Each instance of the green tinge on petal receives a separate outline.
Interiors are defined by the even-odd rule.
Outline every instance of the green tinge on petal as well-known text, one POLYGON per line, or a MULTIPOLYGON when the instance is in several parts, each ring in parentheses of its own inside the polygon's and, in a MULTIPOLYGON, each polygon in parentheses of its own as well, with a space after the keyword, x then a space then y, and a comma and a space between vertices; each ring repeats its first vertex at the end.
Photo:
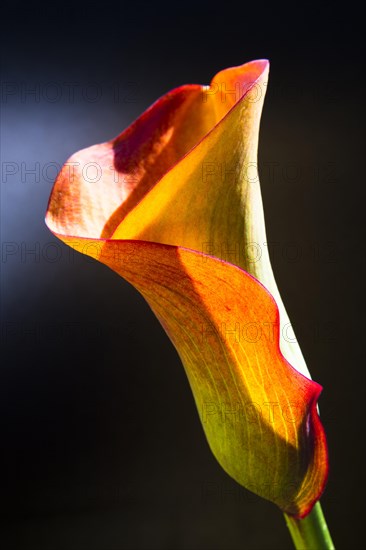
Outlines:
POLYGON ((104 246, 100 259, 135 286, 146 299, 159 319, 179 353, 189 379, 206 436, 213 453, 226 472, 247 489, 277 504, 283 511, 296 516, 305 516, 320 496, 327 478, 327 449, 324 431, 317 414, 316 405, 321 389, 318 384, 304 377, 289 365, 279 350, 279 319, 276 304, 265 288, 241 269, 216 259, 185 249, 143 242, 108 241, 104 246))
POLYGON ((315 406, 322 388, 293 369, 279 350, 279 317, 276 303, 266 289, 255 279, 241 269, 212 257, 182 248, 141 241, 84 240, 57 235, 71 246, 103 262, 132 284, 145 298, 160 321, 178 351, 186 371, 210 448, 220 464, 230 476, 247 489, 275 503, 286 513, 298 517, 307 515, 321 494, 326 482, 328 468, 326 438, 315 406))

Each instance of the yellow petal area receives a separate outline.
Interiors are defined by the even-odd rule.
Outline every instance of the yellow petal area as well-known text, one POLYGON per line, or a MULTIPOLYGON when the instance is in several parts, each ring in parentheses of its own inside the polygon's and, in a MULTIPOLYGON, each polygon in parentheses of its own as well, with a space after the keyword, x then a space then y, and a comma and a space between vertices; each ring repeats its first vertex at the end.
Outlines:
POLYGON ((57 178, 50 199, 47 212, 46 221, 50 228, 64 234, 109 238, 120 222, 176 163, 205 136, 214 124, 214 110, 202 100, 204 87, 199 85, 186 85, 171 91, 158 100, 131 125, 116 138, 105 143, 95 145, 77 152, 68 159, 57 178))
POLYGON ((203 119, 207 125, 214 115, 215 123, 208 134, 181 160, 166 173, 162 178, 125 217, 120 216, 120 223, 113 234, 103 234, 114 239, 136 239, 185 247, 210 254, 241 267, 262 282, 275 298, 280 310, 281 328, 281 349, 285 356, 299 371, 310 377, 300 349, 297 343, 286 338, 287 329, 290 323, 275 282, 269 258, 257 164, 257 154, 260 118, 268 79, 268 61, 257 61, 219 72, 201 97, 201 106, 197 106, 195 121, 203 119))
MULTIPOLYGON (((245 250, 244 244, 252 238, 252 221, 259 225, 263 217, 258 218, 257 205, 252 203, 259 188, 256 167, 259 125, 268 71, 267 62, 257 62, 233 69, 229 69, 218 74, 211 84, 213 91, 208 88, 200 98, 205 111, 214 112, 215 123, 202 141, 172 168, 121 221, 111 238, 118 239, 140 239, 186 247, 200 251, 206 246, 217 256, 223 252, 221 244, 227 244, 228 251, 235 250, 239 244, 245 250), (250 86, 257 91, 254 99, 250 93, 250 86), (255 185, 250 184, 254 177, 255 185)), ((248 271, 248 256, 241 250, 236 263, 248 271)), ((195 113, 195 121, 201 120, 202 110, 195 113)))

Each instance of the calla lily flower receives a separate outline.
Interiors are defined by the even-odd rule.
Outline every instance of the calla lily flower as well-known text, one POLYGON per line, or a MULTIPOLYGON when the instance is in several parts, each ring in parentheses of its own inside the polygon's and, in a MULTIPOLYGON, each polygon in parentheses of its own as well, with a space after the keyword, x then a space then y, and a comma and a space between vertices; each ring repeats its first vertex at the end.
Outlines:
POLYGON ((225 471, 241 485, 276 504, 287 514, 300 519, 308 514, 324 489, 328 467, 326 439, 317 411, 317 401, 322 388, 310 378, 298 344, 284 340, 282 329, 289 321, 274 279, 267 250, 264 220, 257 166, 257 152, 260 118, 268 76, 268 61, 260 60, 218 72, 209 86, 188 85, 177 88, 163 96, 115 139, 77 152, 66 162, 56 180, 47 210, 46 223, 53 233, 71 247, 104 263, 133 285, 145 298, 175 346, 186 371, 210 448, 225 471))

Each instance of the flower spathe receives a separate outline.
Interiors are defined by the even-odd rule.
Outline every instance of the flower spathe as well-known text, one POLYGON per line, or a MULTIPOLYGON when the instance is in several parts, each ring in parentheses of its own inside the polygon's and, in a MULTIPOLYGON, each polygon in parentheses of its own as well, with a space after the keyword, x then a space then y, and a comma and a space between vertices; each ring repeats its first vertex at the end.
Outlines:
POLYGON ((51 231, 70 246, 103 262, 136 287, 145 298, 167 332, 181 358, 189 380, 209 445, 222 467, 243 486, 276 503, 284 512, 299 517, 306 516, 320 496, 327 478, 327 451, 325 435, 315 407, 322 387, 310 379, 298 345, 284 341, 281 329, 288 319, 275 283, 267 251, 263 246, 266 241, 263 212, 256 162, 260 118, 268 74, 268 61, 260 60, 219 72, 209 86, 189 85, 175 89, 161 98, 114 140, 76 152, 63 167, 54 185, 45 219, 51 231), (97 167, 100 176, 97 181, 88 177, 84 168, 90 163, 97 167), (259 246, 260 254, 253 258, 252 247, 259 246))

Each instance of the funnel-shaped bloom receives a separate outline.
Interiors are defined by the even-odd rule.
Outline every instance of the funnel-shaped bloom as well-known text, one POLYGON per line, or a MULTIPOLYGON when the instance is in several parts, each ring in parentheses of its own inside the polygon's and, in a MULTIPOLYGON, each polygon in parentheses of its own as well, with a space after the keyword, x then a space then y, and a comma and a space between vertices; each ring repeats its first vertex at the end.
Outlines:
POLYGON ((146 299, 177 349, 186 371, 210 447, 222 467, 244 487, 274 502, 285 512, 301 518, 308 513, 322 492, 327 476, 327 453, 325 435, 315 407, 322 387, 310 379, 298 345, 281 339, 281 328, 288 320, 273 277, 267 250, 262 204, 257 169, 257 149, 260 118, 268 73, 268 61, 260 60, 217 73, 210 86, 188 85, 175 89, 160 99, 114 140, 82 150, 73 155, 61 170, 51 195, 46 220, 51 231, 70 246, 103 262, 135 286, 146 299))

